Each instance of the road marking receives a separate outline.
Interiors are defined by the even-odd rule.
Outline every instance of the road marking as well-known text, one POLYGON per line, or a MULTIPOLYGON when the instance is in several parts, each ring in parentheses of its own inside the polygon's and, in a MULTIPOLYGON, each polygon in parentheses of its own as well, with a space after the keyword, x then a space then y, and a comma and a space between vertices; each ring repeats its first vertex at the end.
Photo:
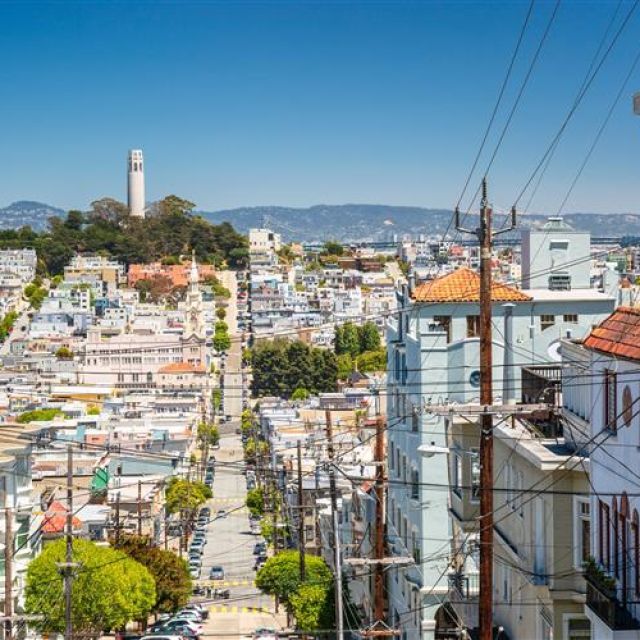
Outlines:
POLYGON ((203 586, 209 586, 214 588, 227 587, 250 586, 255 586, 255 579, 237 579, 235 580, 204 580, 196 581, 196 584, 203 586))
POLYGON ((220 605, 211 605, 209 608, 210 613, 215 614, 228 614, 251 613, 260 614, 269 613, 269 609, 265 607, 255 606, 220 605))

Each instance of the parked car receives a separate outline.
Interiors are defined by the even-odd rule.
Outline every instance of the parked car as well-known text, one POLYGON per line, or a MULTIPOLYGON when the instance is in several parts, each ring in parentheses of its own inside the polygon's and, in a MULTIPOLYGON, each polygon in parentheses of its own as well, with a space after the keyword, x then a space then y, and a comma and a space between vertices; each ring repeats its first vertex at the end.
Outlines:
POLYGON ((258 627, 254 632, 253 636, 253 640, 277 640, 278 636, 276 630, 272 628, 264 627, 258 627))
POLYGON ((258 542, 254 545, 253 554, 256 555, 262 555, 266 554, 267 547, 265 542, 258 542))
POLYGON ((172 635, 154 634, 152 635, 146 635, 141 637, 140 640, 183 640, 181 635, 172 635))
POLYGON ((223 518, 227 516, 227 512, 225 509, 221 509, 217 511, 216 518, 223 518))
POLYGON ((219 566, 212 566, 210 570, 209 577, 212 580, 224 580, 225 574, 223 567, 219 566))

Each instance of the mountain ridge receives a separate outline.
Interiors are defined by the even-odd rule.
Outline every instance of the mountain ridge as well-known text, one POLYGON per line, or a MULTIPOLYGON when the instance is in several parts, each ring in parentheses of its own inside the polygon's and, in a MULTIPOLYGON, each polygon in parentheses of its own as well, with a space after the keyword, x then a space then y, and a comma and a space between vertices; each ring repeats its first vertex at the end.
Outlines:
MULTIPOLYGON (((389 241, 396 234, 400 236, 407 234, 441 235, 449 228, 453 213, 448 209, 377 204, 348 203, 340 205, 319 204, 308 207, 288 207, 273 205, 242 207, 212 211, 199 210, 194 212, 213 223, 230 222, 239 232, 247 233, 250 228, 265 226, 282 235, 284 241, 316 241, 335 240, 343 242, 356 241, 389 241)), ((563 215, 564 220, 575 229, 589 231, 595 236, 640 235, 640 215, 632 213, 590 213, 578 212, 563 215)), ((48 218, 65 214, 64 209, 33 200, 20 200, 0 209, 0 229, 16 228, 27 225, 38 231, 46 228, 48 218)), ((520 217, 519 222, 522 228, 541 225, 549 216, 538 214, 527 214, 520 217)), ((470 218, 466 226, 473 226, 470 218)))

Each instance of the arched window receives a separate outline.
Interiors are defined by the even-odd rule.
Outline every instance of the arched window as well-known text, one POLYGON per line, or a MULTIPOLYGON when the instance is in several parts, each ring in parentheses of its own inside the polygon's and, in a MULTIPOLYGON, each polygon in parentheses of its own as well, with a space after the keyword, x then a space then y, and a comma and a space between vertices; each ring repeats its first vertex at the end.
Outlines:
POLYGON ((616 577, 620 577, 620 572, 619 551, 620 547, 619 542, 619 524, 617 498, 614 496, 612 500, 612 510, 613 532, 613 564, 614 574, 616 577))

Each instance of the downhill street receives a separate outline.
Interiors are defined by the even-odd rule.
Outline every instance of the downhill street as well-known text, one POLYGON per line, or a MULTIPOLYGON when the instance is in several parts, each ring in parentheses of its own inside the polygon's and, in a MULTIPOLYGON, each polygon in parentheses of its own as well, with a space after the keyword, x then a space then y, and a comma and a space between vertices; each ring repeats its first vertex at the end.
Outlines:
POLYGON ((273 598, 260 592, 254 585, 255 573, 253 569, 254 562, 253 547, 258 538, 250 533, 248 515, 245 505, 246 483, 241 471, 244 466, 240 436, 234 434, 221 437, 221 448, 215 452, 217 463, 213 489, 214 497, 209 503, 212 509, 212 521, 208 528, 208 542, 204 549, 202 579, 208 579, 211 566, 221 566, 225 572, 225 580, 218 586, 230 589, 230 599, 218 600, 211 605, 209 618, 205 623, 205 637, 214 639, 251 637, 252 632, 259 626, 269 626, 278 629, 286 623, 283 615, 275 616, 273 598), (218 510, 226 510, 227 516, 216 516, 218 510))

